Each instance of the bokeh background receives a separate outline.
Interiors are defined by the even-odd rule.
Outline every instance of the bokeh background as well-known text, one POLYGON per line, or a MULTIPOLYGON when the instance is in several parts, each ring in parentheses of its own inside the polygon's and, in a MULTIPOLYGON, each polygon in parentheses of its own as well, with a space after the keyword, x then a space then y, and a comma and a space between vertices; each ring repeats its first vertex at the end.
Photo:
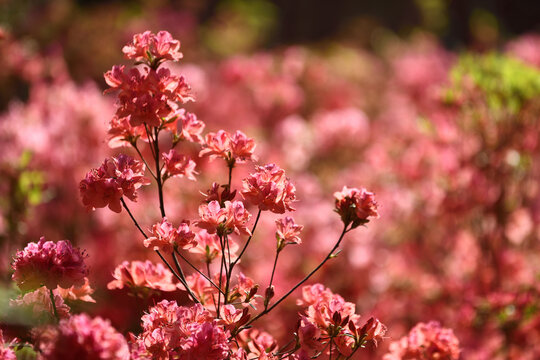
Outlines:
MULTIPOLYGON (((50 240, 69 239, 88 251, 96 304, 74 305, 74 309, 108 317, 121 332, 138 331, 140 316, 148 304, 120 290, 106 290, 113 268, 123 260, 159 259, 144 249, 126 215, 115 215, 104 209, 88 214, 79 201, 78 184, 88 170, 119 150, 107 147, 107 125, 114 111, 114 98, 101 92, 106 88, 102 75, 115 64, 127 64, 120 50, 137 32, 166 30, 181 41, 184 60, 170 68, 186 76, 198 100, 188 108, 207 124, 207 131, 240 129, 256 139, 261 163, 273 161, 285 168, 298 189, 296 221, 305 225, 303 244, 280 257, 277 292, 285 291, 313 267, 331 247, 340 231, 339 219, 332 212, 332 194, 344 185, 364 186, 376 192, 382 217, 347 237, 343 252, 314 278, 357 305, 358 312, 367 318, 373 314, 389 327, 389 339, 370 351, 377 359, 417 322, 435 320, 453 329, 461 344, 464 359, 536 359, 540 357, 539 249, 540 223, 540 118, 540 2, 531 0, 446 0, 330 1, 309 0, 135 1, 4 0, 0 2, 0 226, 2 289, 0 300, 0 323, 12 334, 24 339, 33 317, 7 305, 18 294, 10 281, 9 263, 15 250, 44 235, 50 240)), ((168 211, 173 219, 195 218, 201 194, 214 180, 225 181, 225 165, 198 160, 200 175, 196 183, 185 180, 170 183, 166 191, 168 211)), ((273 217, 263 219, 254 248, 243 264, 244 273, 265 284, 273 259, 273 217)), ((299 311, 292 299, 261 326, 285 343, 299 311)), ((159 218, 154 188, 144 191, 135 213, 147 227, 159 218)), ((235 170, 235 186, 252 168, 247 165, 235 170)), ((161 295, 186 302, 185 294, 161 295)), ((195 156, 199 148, 187 147, 182 150, 195 156)))

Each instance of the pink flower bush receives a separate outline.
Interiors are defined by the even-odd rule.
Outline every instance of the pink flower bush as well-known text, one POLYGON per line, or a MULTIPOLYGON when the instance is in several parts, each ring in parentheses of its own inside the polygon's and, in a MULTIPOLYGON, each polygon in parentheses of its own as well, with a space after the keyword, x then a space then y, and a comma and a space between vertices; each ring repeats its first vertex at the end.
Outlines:
POLYGON ((397 341, 390 344, 390 352, 383 357, 384 360, 419 359, 457 360, 460 356, 459 342, 451 329, 444 328, 437 322, 432 321, 428 323, 419 323, 410 331, 408 335, 397 341))
POLYGON ((130 358, 128 345, 124 337, 111 326, 109 321, 98 317, 92 318, 85 314, 82 314, 73 316, 68 319, 61 320, 57 327, 52 326, 41 330, 37 337, 38 346, 41 353, 41 357, 46 360, 61 359, 96 360, 94 359, 107 360, 127 360, 130 358))
POLYGON ((272 212, 281 214, 287 211, 295 211, 290 204, 296 200, 296 188, 285 175, 285 171, 274 164, 268 164, 264 166, 256 166, 256 172, 248 176, 243 182, 242 196, 248 201, 254 205, 258 206, 260 210, 268 210, 272 212))
POLYGON ((144 177, 145 168, 144 164, 126 155, 122 154, 116 157, 107 158, 99 168, 91 170, 81 182, 79 188, 83 204, 90 210, 107 206, 113 211, 119 213, 122 209, 121 200, 124 196, 133 201, 137 201, 137 190, 143 185, 149 184, 149 180, 144 177))
POLYGON ((125 287, 136 293, 145 290, 156 290, 169 292, 177 290, 178 286, 173 280, 173 273, 160 263, 155 264, 147 260, 145 262, 137 261, 128 262, 126 260, 116 267, 113 274, 114 280, 108 283, 107 288, 111 290, 114 289, 122 289, 125 287))
POLYGON ((77 248, 73 248, 70 242, 66 240, 62 240, 55 243, 51 241, 46 241, 43 236, 38 243, 31 242, 22 250, 17 252, 12 265, 14 272, 12 278, 23 291, 35 290, 42 286, 52 290, 59 286, 63 288, 69 288, 75 285, 83 285, 88 274, 88 269, 84 261, 86 255, 77 248))
POLYGON ((195 235, 189 228, 189 222, 182 222, 177 229, 164 217, 160 223, 157 223, 152 226, 151 232, 153 236, 144 240, 144 247, 151 247, 155 250, 161 250, 165 252, 171 252, 174 248, 179 247, 183 249, 187 249, 196 246, 195 235))

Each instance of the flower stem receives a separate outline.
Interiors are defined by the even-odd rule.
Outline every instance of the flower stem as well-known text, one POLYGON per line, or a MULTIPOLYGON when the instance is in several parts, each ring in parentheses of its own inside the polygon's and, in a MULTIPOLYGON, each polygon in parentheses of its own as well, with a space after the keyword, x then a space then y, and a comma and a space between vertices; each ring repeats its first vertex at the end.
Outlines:
POLYGON ((254 225, 251 231, 251 234, 245 244, 237 258, 237 259, 232 262, 230 267, 230 271, 232 271, 232 270, 236 264, 240 261, 240 259, 244 253, 250 242, 254 234, 256 228, 262 211, 259 209, 254 225))
POLYGON ((52 306, 54 315, 57 322, 61 321, 60 320, 56 306, 54 296, 53 290, 51 289, 49 289, 49 293, 52 306))
POLYGON ((182 283, 186 289, 186 290, 195 303, 200 303, 200 302, 195 295, 189 286, 183 271, 177 259, 175 252, 173 250, 172 254, 173 260, 180 277, 183 279, 182 283))
POLYGON ((290 290, 286 294, 281 297, 271 306, 264 310, 241 327, 236 331, 234 335, 236 335, 241 331, 247 328, 250 324, 254 322, 271 311, 284 300, 290 295, 299 287, 314 275, 332 256, 335 251, 339 246, 345 234, 348 232, 347 225, 345 225, 341 234, 338 240, 334 246, 328 254, 315 269, 314 269, 303 279, 299 282, 290 290))

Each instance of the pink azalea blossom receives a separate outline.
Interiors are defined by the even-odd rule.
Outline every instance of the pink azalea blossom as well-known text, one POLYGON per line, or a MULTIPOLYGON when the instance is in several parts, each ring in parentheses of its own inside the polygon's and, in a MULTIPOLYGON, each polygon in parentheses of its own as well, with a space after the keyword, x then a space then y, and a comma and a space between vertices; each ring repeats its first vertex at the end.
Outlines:
POLYGON ((287 217, 276 220, 276 228, 277 226, 276 236, 278 244, 278 251, 282 249, 285 245, 290 244, 299 244, 302 242, 299 235, 304 226, 296 224, 292 217, 287 216, 287 217))
POLYGON ((122 51, 127 59, 134 59, 137 61, 147 61, 151 63, 157 60, 162 61, 166 60, 177 61, 183 57, 183 54, 179 51, 180 47, 180 41, 174 39, 168 31, 161 31, 156 34, 154 34, 149 31, 145 31, 145 32, 134 35, 131 43, 123 47, 122 51))
POLYGON ((63 298, 58 290, 60 288, 53 290, 54 308, 50 296, 50 291, 47 287, 43 286, 35 290, 20 296, 16 299, 10 300, 10 306, 21 307, 31 309, 34 316, 39 318, 45 314, 51 319, 58 315, 60 319, 69 318, 71 308, 65 303, 63 298), (56 309, 56 315, 55 312, 55 307, 56 309))
POLYGON ((205 124, 203 121, 197 119, 196 115, 192 113, 188 112, 183 112, 178 122, 181 129, 178 135, 180 139, 184 139, 192 142, 202 144, 204 141, 201 135, 203 130, 204 130, 205 124))
POLYGON ((55 290, 57 286, 64 288, 69 288, 75 285, 79 286, 84 284, 88 271, 84 261, 86 255, 77 248, 73 248, 71 244, 68 240, 62 240, 55 243, 51 241, 45 241, 45 237, 41 237, 38 243, 31 242, 22 250, 16 253, 14 261, 12 265, 14 272, 12 279, 16 281, 20 289, 24 291, 34 290, 42 286, 55 290))
POLYGON ((458 360, 460 356, 459 340, 455 336, 451 329, 444 328, 437 322, 433 321, 428 323, 419 323, 410 331, 408 335, 390 344, 390 352, 383 357, 384 360, 424 359, 458 360))
POLYGON ((196 163, 191 159, 187 156, 179 153, 174 149, 172 149, 167 153, 163 153, 162 156, 164 164, 163 173, 164 178, 173 177, 185 177, 189 179, 195 181, 196 179, 194 175, 198 173, 195 171, 196 163))
POLYGON ((260 210, 270 210, 271 212, 283 214, 286 211, 293 211, 291 203, 296 201, 295 187, 285 175, 285 171, 274 164, 268 164, 264 166, 256 166, 256 172, 248 176, 243 182, 242 196, 252 204, 258 206, 260 210))
POLYGON ((177 290, 178 285, 173 282, 173 275, 171 271, 167 269, 162 263, 153 264, 151 261, 147 260, 145 262, 137 261, 133 261, 131 262, 125 261, 116 267, 113 274, 114 280, 108 283, 107 288, 111 290, 114 289, 122 289, 126 287, 136 291, 144 288, 168 292, 177 290))
POLYGON ((370 217, 378 218, 377 206, 378 206, 373 193, 363 188, 359 189, 355 188, 348 188, 344 186, 342 192, 334 192, 336 211, 340 216, 343 222, 347 225, 351 223, 353 227, 367 223, 370 217))
POLYGON ((58 326, 45 328, 37 335, 37 341, 41 356, 45 360, 67 359, 80 360, 127 360, 130 358, 128 345, 124 337, 111 326, 110 322, 99 317, 91 318, 85 314, 73 315, 68 319, 61 320, 58 326))
POLYGON ((247 227, 247 223, 251 216, 248 211, 244 208, 244 204, 240 201, 225 201, 223 209, 218 202, 214 200, 206 204, 201 204, 199 207, 199 214, 200 220, 196 221, 196 226, 206 230, 210 234, 218 233, 218 235, 225 235, 234 232, 249 235, 250 231, 247 227))
POLYGON ((154 250, 159 250, 170 253, 175 247, 179 247, 183 249, 188 249, 196 246, 195 235, 189 228, 189 221, 181 223, 178 228, 174 228, 165 216, 160 223, 157 223, 152 226, 151 232, 153 236, 144 240, 144 247, 153 247, 154 250))
POLYGON ((220 157, 226 160, 229 166, 251 160, 252 161, 256 160, 254 153, 256 145, 253 139, 247 137, 242 131, 237 131, 232 135, 223 130, 220 130, 216 133, 208 133, 205 138, 205 148, 199 152, 199 156, 204 156, 206 155, 213 159, 220 157))
POLYGON ((146 185, 150 183, 149 179, 144 177, 145 165, 129 156, 121 154, 116 157, 107 158, 100 167, 96 169, 92 169, 80 183, 79 188, 83 204, 90 210, 107 206, 113 211, 118 213, 122 211, 121 198, 124 196, 133 201, 137 201, 137 191, 142 185, 146 185))
MULTIPOLYGON (((197 246, 189 250, 192 253, 199 254, 204 256, 205 262, 210 263, 215 259, 221 257, 222 253, 221 245, 217 234, 210 234, 205 230, 203 229, 196 233, 195 239, 197 242, 197 246)), ((239 248, 239 246, 229 235, 228 239, 229 243, 225 250, 225 255, 228 256, 229 252, 231 257, 235 257, 237 252, 239 248)))

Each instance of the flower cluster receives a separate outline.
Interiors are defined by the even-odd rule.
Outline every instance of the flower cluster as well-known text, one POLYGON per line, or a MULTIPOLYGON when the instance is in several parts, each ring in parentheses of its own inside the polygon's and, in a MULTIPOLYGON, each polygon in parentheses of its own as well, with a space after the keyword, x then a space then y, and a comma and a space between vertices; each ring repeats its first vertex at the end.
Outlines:
POLYGON ((150 309, 148 314, 141 317, 143 332, 136 340, 138 344, 138 357, 147 356, 153 359, 169 359, 173 358, 186 359, 200 359, 219 360, 228 358, 230 347, 228 340, 229 333, 219 326, 210 313, 200 305, 194 305, 190 307, 178 306, 176 302, 163 300, 150 309))
POLYGON ((189 222, 182 222, 177 229, 170 223, 165 216, 160 223, 157 223, 152 226, 151 232, 153 236, 144 240, 144 245, 147 247, 151 247, 155 250, 161 250, 170 253, 174 248, 179 247, 183 249, 188 249, 197 245, 195 239, 195 234, 189 229, 189 222))
POLYGON ((127 59, 134 59, 141 62, 146 61, 150 63, 159 62, 167 60, 176 61, 180 60, 184 55, 179 51, 180 47, 180 41, 174 39, 168 31, 161 31, 156 34, 154 34, 149 31, 142 32, 144 33, 135 34, 131 43, 123 47, 122 51, 127 59))
POLYGON ((137 201, 137 190, 143 185, 149 184, 149 180, 144 177, 145 165, 129 156, 121 154, 116 157, 107 158, 100 167, 96 169, 92 169, 80 183, 79 188, 83 204, 90 210, 101 208, 108 206, 112 211, 119 213, 122 209, 121 200, 124 196, 133 201, 137 201))
POLYGON ((168 292, 175 291, 179 286, 173 282, 173 274, 161 263, 155 264, 148 260, 144 262, 140 261, 133 261, 131 262, 125 261, 116 267, 113 274, 114 280, 108 283, 107 289, 122 289, 125 287, 136 293, 152 290, 164 291, 168 292))
POLYGON ((248 138, 244 133, 238 130, 232 135, 223 130, 220 130, 216 133, 208 133, 205 138, 205 148, 200 151, 200 156, 209 156, 211 160, 220 157, 226 160, 229 166, 234 166, 235 163, 240 163, 248 161, 255 161, 256 159, 254 152, 256 146, 255 142, 252 138, 248 138))
POLYGON ((459 342, 451 329, 444 328, 437 322, 433 321, 428 323, 419 323, 410 331, 408 335, 397 341, 390 344, 390 352, 384 356, 384 360, 424 359, 457 360, 460 356, 459 342))
POLYGON ((24 291, 34 290, 44 286, 52 290, 59 286, 63 288, 69 288, 75 285, 83 285, 88 274, 88 270, 84 260, 86 255, 77 248, 73 248, 70 242, 66 240, 62 240, 55 243, 51 241, 46 241, 43 236, 37 243, 30 242, 23 250, 17 252, 12 266, 14 270, 12 278, 16 281, 20 289, 24 291))
POLYGON ((176 150, 172 149, 167 153, 163 153, 162 156, 164 164, 163 171, 163 178, 165 179, 169 177, 185 177, 191 180, 195 181, 197 179, 195 178, 196 170, 195 172, 196 163, 186 155, 178 153, 176 150))
POLYGON ((178 117, 176 112, 180 109, 178 105, 193 100, 189 86, 184 78, 172 75, 169 69, 163 68, 156 70, 146 68, 141 71, 136 67, 126 71, 125 66, 115 66, 105 74, 106 83, 111 87, 106 92, 118 91, 118 108, 115 116, 119 119, 127 118, 131 127, 144 126, 156 127, 176 121, 178 117))
POLYGON ((73 315, 68 319, 61 320, 58 326, 49 326, 39 332, 37 336, 37 343, 43 360, 69 359, 86 360, 127 360, 130 358, 128 345, 123 335, 119 333, 111 326, 110 322, 99 317, 91 318, 87 314, 73 315))
POLYGON ((334 192, 335 202, 335 210, 340 216, 345 225, 352 224, 353 228, 368 222, 370 217, 378 218, 377 206, 378 206, 373 193, 363 188, 359 189, 355 188, 348 188, 344 186, 342 192, 334 192))
POLYGON ((216 233, 220 236, 226 235, 234 232, 238 234, 244 234, 249 235, 250 231, 247 227, 247 223, 251 216, 244 206, 243 202, 239 201, 224 201, 224 207, 222 207, 218 201, 214 200, 207 203, 201 204, 199 207, 199 213, 200 219, 194 225, 206 230, 210 234, 216 233))
POLYGON ((355 314, 355 305, 346 301, 340 296, 332 292, 319 283, 311 286, 306 286, 302 288, 303 299, 296 302, 300 305, 307 306, 305 314, 301 316, 299 331, 302 344, 307 348, 330 353, 334 351, 344 356, 349 356, 360 347, 369 341, 376 343, 385 335, 386 327, 377 320, 372 318, 362 327, 359 326, 359 315, 355 314))
POLYGON ((243 182, 243 188, 241 193, 244 198, 254 205, 258 206, 260 210, 268 210, 272 212, 281 214, 285 212, 294 210, 290 204, 296 200, 296 188, 285 175, 285 171, 275 164, 268 164, 264 166, 256 166, 256 172, 248 176, 243 182))

